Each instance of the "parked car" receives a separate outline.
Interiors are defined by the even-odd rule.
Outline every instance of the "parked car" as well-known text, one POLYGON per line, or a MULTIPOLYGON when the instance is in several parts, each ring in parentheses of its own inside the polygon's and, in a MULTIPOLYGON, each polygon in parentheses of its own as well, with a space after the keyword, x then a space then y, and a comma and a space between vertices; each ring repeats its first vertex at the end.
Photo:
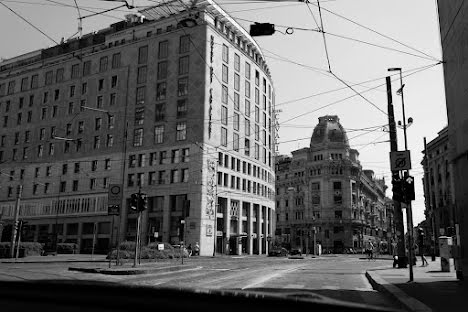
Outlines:
POLYGON ((269 251, 268 256, 272 257, 276 256, 277 257, 281 257, 289 255, 287 249, 280 247, 275 247, 269 251))
POLYGON ((290 252, 288 253, 291 255, 302 255, 302 253, 301 249, 297 248, 292 248, 290 252))

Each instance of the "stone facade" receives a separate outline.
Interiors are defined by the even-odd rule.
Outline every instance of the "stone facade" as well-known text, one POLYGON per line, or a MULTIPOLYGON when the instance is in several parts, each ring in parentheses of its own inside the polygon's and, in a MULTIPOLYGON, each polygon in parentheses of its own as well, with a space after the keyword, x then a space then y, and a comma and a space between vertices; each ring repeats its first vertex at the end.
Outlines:
POLYGON ((344 252, 361 251, 369 240, 382 247, 385 251, 389 250, 393 231, 391 219, 394 207, 386 201, 384 180, 377 179, 372 170, 363 170, 358 158, 358 151, 350 148, 347 136, 337 116, 322 116, 314 130, 309 148, 300 149, 292 152, 292 157, 282 157, 276 160, 276 186, 277 242, 292 248, 313 249, 314 229, 316 242, 321 244, 324 252, 340 253, 344 252))
POLYGON ((48 49, 36 51, 0 62, 0 104, 1 124, 0 161, 0 214, 4 228, 2 240, 9 241, 17 187, 23 185, 20 215, 28 224, 26 239, 46 242, 56 234, 60 242, 78 242, 81 252, 89 252, 96 237, 96 250, 104 252, 118 240, 135 240, 137 214, 128 209, 130 194, 140 191, 149 195, 148 208, 142 215, 142 239, 144 243, 162 241, 177 244, 183 239, 181 221, 185 218, 185 238, 187 244, 200 243, 201 255, 212 255, 216 240, 219 252, 242 253, 267 253, 274 208, 274 163, 273 156, 275 141, 274 114, 274 89, 269 70, 259 47, 246 31, 212 1, 185 2, 171 5, 174 14, 168 15, 164 7, 155 6, 102 30, 48 49), (119 217, 108 216, 107 194, 109 184, 123 185, 123 197, 119 217), (223 177, 236 182, 224 184, 223 177))

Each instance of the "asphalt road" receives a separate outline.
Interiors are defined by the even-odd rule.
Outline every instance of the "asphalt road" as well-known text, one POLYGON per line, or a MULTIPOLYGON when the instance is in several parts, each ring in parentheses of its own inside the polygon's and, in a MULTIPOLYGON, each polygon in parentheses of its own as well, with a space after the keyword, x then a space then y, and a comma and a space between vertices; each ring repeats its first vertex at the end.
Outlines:
MULTIPOLYGON (((64 263, 0 263, 0 280, 30 280, 55 279, 106 281, 111 282, 152 287, 170 287, 204 289, 215 289, 256 290, 280 293, 296 292, 359 303, 396 308, 395 303, 373 289, 365 277, 366 269, 392 265, 391 261, 385 260, 368 261, 359 259, 356 255, 340 255, 301 259, 273 258, 261 256, 203 258, 190 258, 185 261, 187 268, 177 272, 160 272, 153 274, 122 276, 96 274, 68 271, 70 264, 64 263)), ((99 265, 90 263, 80 266, 95 267, 99 265)), ((180 264, 180 261, 173 261, 173 264, 180 264)))

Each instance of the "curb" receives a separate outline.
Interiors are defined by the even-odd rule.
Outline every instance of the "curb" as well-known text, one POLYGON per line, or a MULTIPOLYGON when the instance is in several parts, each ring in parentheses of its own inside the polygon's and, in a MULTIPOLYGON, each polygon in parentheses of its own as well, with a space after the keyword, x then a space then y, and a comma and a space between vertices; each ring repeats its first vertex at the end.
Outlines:
POLYGON ((40 264, 55 263, 99 263, 108 262, 108 260, 55 260, 53 261, 0 261, 0 263, 13 264, 35 264, 42 263, 40 264))
POLYGON ((154 273, 161 271, 166 272, 172 272, 184 270, 198 268, 195 266, 173 266, 171 267, 164 267, 148 269, 142 269, 134 268, 136 269, 119 270, 115 270, 95 268, 91 268, 69 267, 68 270, 70 271, 74 271, 86 273, 92 273, 110 275, 136 275, 154 273))
POLYGON ((429 307, 423 303, 416 299, 408 295, 402 290, 396 286, 388 282, 382 278, 376 273, 367 270, 365 275, 368 280, 374 289, 387 295, 394 300, 400 303, 400 305, 409 311, 420 312, 432 312, 433 310, 429 307))

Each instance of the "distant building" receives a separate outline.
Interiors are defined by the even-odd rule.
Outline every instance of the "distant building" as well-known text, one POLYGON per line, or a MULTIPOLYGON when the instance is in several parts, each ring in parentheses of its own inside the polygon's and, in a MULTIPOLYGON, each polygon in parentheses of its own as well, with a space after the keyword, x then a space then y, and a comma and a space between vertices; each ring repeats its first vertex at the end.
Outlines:
POLYGON ((438 237, 445 235, 450 236, 455 235, 454 229, 455 225, 455 203, 453 179, 454 175, 452 165, 450 161, 450 145, 447 126, 439 132, 437 137, 431 141, 427 143, 427 156, 425 154, 421 163, 423 166, 425 174, 423 180, 425 200, 425 213, 427 222, 426 222, 428 238, 432 238, 433 229, 435 229, 436 249, 436 253, 438 253, 438 237))
POLYGON ((292 157, 278 157, 276 165, 276 239, 277 243, 293 248, 312 249, 314 230, 316 234, 316 241, 321 244, 324 252, 347 252, 351 249, 361 251, 370 240, 388 252, 393 234, 392 206, 385 197, 385 181, 375 178, 373 170, 363 170, 358 158, 358 151, 350 148, 346 132, 340 123, 338 116, 322 116, 314 130, 309 147, 300 149, 292 152, 292 157))
POLYGON ((262 52, 257 44, 243 28, 211 0, 172 3, 168 14, 167 3, 154 6, 100 31, 58 45, 0 62, 0 213, 3 225, 2 241, 10 241, 17 186, 23 185, 20 215, 28 224, 23 240, 49 242, 57 235, 59 242, 77 243, 81 252, 91 252, 93 241, 97 252, 105 252, 118 240, 135 240, 137 214, 129 209, 129 197, 140 190, 149 196, 149 206, 142 216, 142 239, 144 243, 159 241, 177 244, 185 238, 181 221, 184 217, 186 244, 200 243, 201 255, 212 255, 214 248, 223 253, 266 253, 274 224, 274 146, 275 142, 273 82, 262 52), (111 183, 124 187, 119 219, 108 215, 108 188, 111 183))

